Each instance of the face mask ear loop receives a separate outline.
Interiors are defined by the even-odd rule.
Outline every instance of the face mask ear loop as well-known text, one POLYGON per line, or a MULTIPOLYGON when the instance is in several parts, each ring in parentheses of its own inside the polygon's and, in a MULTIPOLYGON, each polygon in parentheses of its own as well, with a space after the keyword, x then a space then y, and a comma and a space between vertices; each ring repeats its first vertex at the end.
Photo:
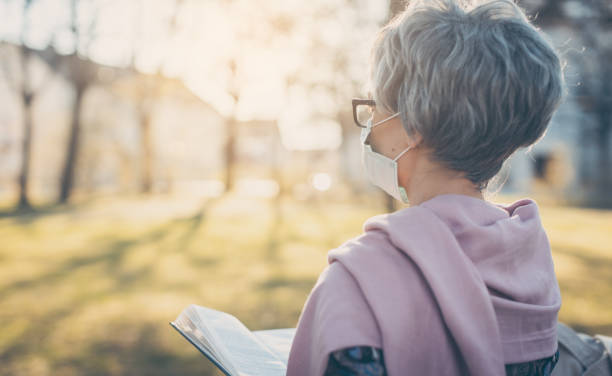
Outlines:
POLYGON ((368 121, 368 125, 366 126, 367 127, 362 129, 362 132, 360 136, 360 140, 362 144, 368 145, 367 140, 371 132, 371 123, 372 122, 368 121))
POLYGON ((372 124, 370 128, 374 128, 372 127, 377 126, 400 115, 400 113, 398 112, 386 118, 381 120, 376 123, 372 124))
POLYGON ((403 155, 413 147, 410 146, 403 151, 396 157, 392 160, 395 162, 403 155))

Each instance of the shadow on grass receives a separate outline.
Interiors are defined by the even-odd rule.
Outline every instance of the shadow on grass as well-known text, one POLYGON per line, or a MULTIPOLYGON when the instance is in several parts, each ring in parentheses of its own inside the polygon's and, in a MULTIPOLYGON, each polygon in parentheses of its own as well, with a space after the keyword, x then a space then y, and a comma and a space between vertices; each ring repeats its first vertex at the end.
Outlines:
MULTIPOLYGON (((11 294, 16 294, 23 290, 56 283, 62 279, 68 277, 77 269, 94 265, 104 265, 109 274, 117 276, 115 280, 118 288, 126 288, 131 283, 143 278, 151 270, 142 270, 138 273, 121 273, 119 267, 129 251, 142 244, 157 244, 172 232, 186 227, 178 242, 177 246, 165 251, 180 251, 188 247, 195 233, 201 226, 204 220, 206 211, 214 203, 210 200, 194 214, 188 217, 174 219, 149 231, 145 234, 137 237, 130 237, 123 239, 113 239, 109 241, 107 235, 98 239, 94 239, 93 243, 103 242, 107 244, 98 245, 97 250, 92 254, 71 258, 57 267, 38 277, 16 281, 7 285, 0 289, 0 300, 11 294)), ((200 264, 212 265, 218 260, 208 259, 204 261, 199 259, 200 264)))
MULTIPOLYGON (((584 270, 588 270, 588 274, 582 275, 583 279, 593 283, 592 288, 597 288, 598 286, 602 286, 606 288, 606 293, 609 294, 607 290, 612 284, 612 260, 608 257, 592 255, 586 252, 582 252, 578 249, 555 246, 553 250, 553 255, 556 254, 571 257, 577 265, 582 266, 584 270)), ((565 286, 569 289, 581 288, 584 286, 565 286)), ((585 291, 576 290, 575 293, 580 293, 585 291)))
POLYGON ((287 287, 296 290, 310 291, 316 282, 316 278, 292 278, 283 276, 276 277, 270 278, 265 281, 258 284, 257 288, 264 289, 272 289, 282 287, 287 287))
POLYGON ((105 323, 108 327, 108 337, 104 338, 97 337, 69 349, 70 353, 58 358, 54 357, 53 351, 48 352, 42 367, 41 360, 15 359, 37 345, 38 338, 21 338, 19 346, 12 351, 0 357, 3 365, 0 375, 37 375, 41 368, 48 370, 45 374, 62 375, 84 375, 88 376, 105 375, 149 375, 153 376, 172 375, 217 375, 218 371, 194 348, 183 346, 182 340, 167 333, 171 330, 164 326, 145 322, 135 322, 129 323, 115 321, 105 323))
MULTIPOLYGON (((175 341, 169 341, 165 334, 171 328, 152 324, 140 324, 136 330, 119 325, 111 331, 120 335, 124 331, 129 331, 127 338, 107 339, 90 343, 82 352, 66 362, 68 366, 80 371, 85 370, 88 375, 104 375, 119 373, 125 375, 170 375, 174 374, 189 375, 211 375, 215 374, 213 365, 206 361, 200 353, 194 348, 189 347, 188 351, 179 354, 175 350, 175 341)), ((182 341, 177 345, 183 345, 182 341)), ((176 337, 179 341, 183 339, 176 337)))
MULTIPOLYGON (((295 235, 295 229, 300 227, 300 223, 283 211, 283 200, 287 197, 280 195, 270 201, 270 211, 272 214, 272 218, 268 233, 266 248, 266 261, 273 263, 277 262, 280 255, 280 249, 282 244, 290 240, 303 241, 301 237, 295 235)), ((333 229, 335 219, 329 213, 329 207, 326 207, 327 203, 321 200, 313 200, 304 208, 308 216, 313 217, 314 221, 322 228, 319 234, 324 240, 323 242, 325 249, 330 250, 338 246, 348 239, 342 238, 333 229)))
MULTIPOLYGON (((53 374, 104 375, 114 374, 129 375, 135 374, 164 375, 172 374, 191 375, 214 374, 203 357, 182 342, 165 321, 159 323, 131 322, 121 319, 120 323, 103 319, 99 322, 112 335, 108 338, 87 340, 71 345, 62 343, 60 351, 70 350, 74 355, 54 355, 59 351, 47 342, 60 325, 69 326, 66 320, 73 314, 96 304, 138 288, 147 291, 187 291, 190 286, 172 284, 156 281, 152 275, 157 257, 162 253, 183 251, 188 247, 196 233, 204 223, 207 211, 214 202, 210 201, 189 217, 174 219, 156 227, 141 235, 116 239, 109 235, 94 240, 95 248, 82 250, 91 254, 77 255, 37 277, 14 281, 0 288, 0 301, 9 298, 15 298, 19 301, 20 296, 32 296, 31 300, 41 299, 40 306, 35 312, 23 311, 14 307, 1 313, 4 318, 4 328, 21 319, 27 319, 27 324, 17 337, 0 347, 0 375, 39 374, 53 374), (53 296, 36 296, 41 294, 75 284, 73 275, 86 267, 102 267, 95 272, 111 278, 111 283, 100 288, 89 288, 87 281, 68 298, 68 303, 53 308, 53 296), (150 262, 135 270, 126 271, 121 268, 122 263, 131 250, 143 245, 151 248, 150 262), (166 332, 172 337, 171 343, 184 352, 191 351, 189 356, 180 355, 157 337, 166 332), (178 240, 169 247, 154 247, 168 236, 179 232, 178 240)), ((50 211, 24 214, 29 217, 25 222, 62 209, 55 208, 50 211)), ((213 265, 218 261, 214 259, 198 259, 199 265, 213 265)), ((138 312, 125 312, 125 318, 134 320, 139 317, 138 312)))
POLYGON ((88 199, 76 203, 56 204, 58 203, 47 204, 39 206, 34 206, 23 208, 17 207, 12 209, 0 211, 0 219, 5 218, 11 218, 15 219, 17 223, 22 225, 29 224, 37 220, 50 215, 58 214, 73 213, 90 204, 95 199, 88 199))

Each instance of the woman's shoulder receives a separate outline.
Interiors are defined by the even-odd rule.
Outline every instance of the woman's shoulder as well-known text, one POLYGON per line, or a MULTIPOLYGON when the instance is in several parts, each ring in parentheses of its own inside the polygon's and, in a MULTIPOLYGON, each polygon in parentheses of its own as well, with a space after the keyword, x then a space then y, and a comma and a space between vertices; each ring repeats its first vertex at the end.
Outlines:
MULTIPOLYGON (((370 298, 372 294, 384 286, 390 292, 397 290, 397 284, 404 286, 410 286, 410 291, 401 290, 404 295, 409 292, 411 296, 416 297, 427 295, 429 291, 427 284, 413 259, 407 253, 405 243, 411 243, 410 238, 400 244, 386 231, 367 228, 364 232, 328 252, 328 275, 329 283, 337 284, 340 279, 349 277, 355 281, 366 297, 370 298), (340 265, 334 268, 334 264, 340 265)), ((387 221, 391 214, 386 215, 380 215, 370 218, 368 222, 376 221, 381 222, 387 221)), ((405 230, 407 238, 414 235, 414 229, 405 230)), ((418 208, 414 208, 413 212, 417 212, 418 208)))

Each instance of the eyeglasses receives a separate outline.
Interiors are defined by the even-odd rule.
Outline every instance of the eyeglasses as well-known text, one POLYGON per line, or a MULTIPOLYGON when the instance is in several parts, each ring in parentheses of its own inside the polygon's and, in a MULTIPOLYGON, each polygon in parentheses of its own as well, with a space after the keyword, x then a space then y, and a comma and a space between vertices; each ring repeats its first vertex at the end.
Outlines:
MULTIPOLYGON (((352 99, 353 111, 353 117, 355 122, 357 126, 363 128, 368 128, 367 123, 370 118, 372 118, 375 107, 375 101, 371 99, 352 99)), ((397 112, 369 126, 373 127, 383 123, 400 115, 401 114, 397 112)))
POLYGON ((376 104, 373 99, 360 99, 354 98, 353 100, 352 98, 353 116, 356 125, 361 128, 366 128, 367 121, 371 118, 376 104))

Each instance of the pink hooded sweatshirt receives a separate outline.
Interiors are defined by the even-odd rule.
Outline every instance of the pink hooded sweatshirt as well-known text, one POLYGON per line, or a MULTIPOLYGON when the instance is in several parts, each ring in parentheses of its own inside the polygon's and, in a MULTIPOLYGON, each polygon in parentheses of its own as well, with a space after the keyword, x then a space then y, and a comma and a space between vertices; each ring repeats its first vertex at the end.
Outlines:
POLYGON ((437 196, 423 203, 388 214, 372 217, 365 222, 363 234, 346 242, 328 253, 329 264, 320 276, 309 296, 301 314, 290 353, 287 376, 321 376, 325 370, 330 352, 352 346, 371 346, 383 349, 388 375, 505 375, 504 364, 524 362, 551 356, 557 351, 556 323, 561 300, 548 240, 540 220, 536 203, 527 198, 506 206, 463 195, 447 194, 437 196))

